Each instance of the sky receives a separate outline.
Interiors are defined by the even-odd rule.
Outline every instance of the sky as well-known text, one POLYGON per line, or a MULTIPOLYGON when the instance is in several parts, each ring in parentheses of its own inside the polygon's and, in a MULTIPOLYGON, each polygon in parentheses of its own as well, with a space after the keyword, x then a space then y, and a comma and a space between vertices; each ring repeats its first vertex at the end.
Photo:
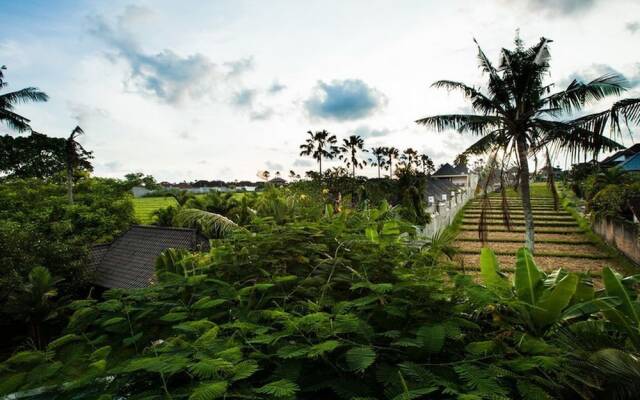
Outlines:
MULTIPOLYGON (((542 36, 553 39, 550 81, 566 86, 573 78, 591 80, 604 73, 617 72, 628 78, 630 88, 625 97, 640 95, 640 0, 610 0, 376 1, 164 1, 0 0, 0 64, 6 65, 7 91, 34 85, 51 96, 47 103, 20 105, 16 111, 30 119, 33 130, 57 137, 67 136, 77 124, 86 132, 80 142, 94 153, 95 174, 115 178, 136 171, 154 175, 159 181, 255 179, 258 170, 303 172, 317 167, 313 160, 299 156, 299 147, 310 131, 326 129, 341 139, 355 133, 364 137, 367 147, 380 146, 411 147, 431 156, 436 164, 448 162, 477 139, 454 132, 437 133, 415 124, 415 120, 429 115, 470 112, 469 106, 459 94, 429 87, 435 80, 448 79, 481 86, 484 78, 477 65, 476 39, 491 59, 496 60, 502 47, 512 47, 517 29, 526 44, 535 44, 542 36)), ((605 109, 611 102, 603 102, 592 109, 605 109)), ((375 175, 373 167, 362 174, 375 175)))

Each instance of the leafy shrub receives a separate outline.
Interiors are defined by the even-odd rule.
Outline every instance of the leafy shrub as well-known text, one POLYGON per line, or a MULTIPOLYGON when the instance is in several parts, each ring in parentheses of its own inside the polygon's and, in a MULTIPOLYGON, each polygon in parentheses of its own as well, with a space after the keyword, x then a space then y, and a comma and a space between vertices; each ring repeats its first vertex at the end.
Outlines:
MULTIPOLYGON (((430 250, 410 245, 407 230, 384 209, 323 216, 318 222, 293 221, 280 226, 257 220, 251 232, 240 229, 225 239, 215 241, 209 254, 167 251, 157 265, 158 284, 145 289, 107 291, 102 301, 82 300, 72 303, 73 314, 64 335, 50 343, 46 351, 19 351, 0 365, 0 393, 46 387, 43 398, 160 398, 246 398, 265 399, 366 398, 395 399, 422 398, 575 398, 579 394, 599 393, 597 385, 589 386, 591 376, 603 376, 575 361, 574 349, 564 345, 546 322, 543 330, 531 329, 509 316, 521 310, 497 292, 475 284, 469 276, 446 273, 445 269, 431 266, 430 250)), ((535 291, 547 285, 538 281, 535 291)), ((530 311, 543 307, 539 301, 530 311)), ((494 289, 504 284, 487 284, 494 289)))

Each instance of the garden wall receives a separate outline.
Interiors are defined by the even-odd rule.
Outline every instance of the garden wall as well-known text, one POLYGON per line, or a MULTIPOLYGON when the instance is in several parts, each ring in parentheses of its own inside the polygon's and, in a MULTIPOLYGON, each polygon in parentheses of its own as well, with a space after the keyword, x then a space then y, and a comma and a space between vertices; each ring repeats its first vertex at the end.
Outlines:
POLYGON ((458 193, 454 196, 447 196, 447 201, 438 201, 434 204, 429 205, 427 209, 431 216, 431 222, 423 227, 421 234, 427 237, 431 237, 450 225, 456 215, 465 205, 468 201, 474 197, 475 192, 475 188, 477 184, 478 177, 472 174, 469 186, 464 188, 462 193, 458 193))
POLYGON ((640 243, 638 239, 638 225, 627 221, 622 221, 608 217, 599 217, 594 220, 592 226, 593 230, 599 235, 608 243, 618 249, 634 262, 640 265, 640 243))

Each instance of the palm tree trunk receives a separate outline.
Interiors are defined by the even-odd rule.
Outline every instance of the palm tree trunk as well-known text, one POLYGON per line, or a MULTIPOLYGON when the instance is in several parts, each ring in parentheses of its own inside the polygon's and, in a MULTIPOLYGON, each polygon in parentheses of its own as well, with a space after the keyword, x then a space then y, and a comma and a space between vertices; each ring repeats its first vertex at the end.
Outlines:
POLYGON ((352 170, 353 178, 355 178, 355 162, 352 167, 352 170))
POLYGON ((381 170, 380 163, 379 161, 377 166, 378 172, 378 179, 382 178, 381 177, 381 170))
POLYGON ((319 173, 321 177, 322 174, 322 157, 320 157, 319 160, 319 173))
POLYGON ((394 179, 392 178, 393 176, 393 163, 391 158, 390 157, 389 166, 390 172, 389 179, 394 179))
POLYGON ((525 245, 533 254, 534 250, 534 225, 532 213, 530 193, 529 172, 527 156, 527 146, 524 138, 522 138, 517 140, 517 148, 520 166, 520 183, 519 181, 525 224, 525 245))
POLYGON ((69 204, 73 204, 73 171, 71 168, 67 168, 67 193, 69 204))

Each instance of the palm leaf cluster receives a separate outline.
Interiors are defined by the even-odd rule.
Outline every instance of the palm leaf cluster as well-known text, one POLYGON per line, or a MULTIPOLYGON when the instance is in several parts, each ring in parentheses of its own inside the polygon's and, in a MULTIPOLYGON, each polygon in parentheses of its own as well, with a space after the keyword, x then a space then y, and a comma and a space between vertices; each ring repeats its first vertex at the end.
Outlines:
MULTIPOLYGON (((43 102, 48 100, 48 96, 43 92, 34 87, 28 87, 16 91, 0 94, 0 122, 17 131, 22 132, 31 130, 29 119, 15 112, 16 105, 32 102, 43 102)), ((3 71, 7 68, 3 65, 0 69, 0 89, 6 88, 8 84, 5 79, 3 71)))
POLYGON ((527 233, 527 246, 533 251, 533 224, 529 194, 529 172, 528 159, 548 151, 566 154, 573 158, 589 155, 596 157, 602 152, 616 150, 624 147, 615 140, 622 136, 622 125, 640 123, 640 99, 627 99, 616 102, 610 109, 601 112, 578 116, 579 112, 605 98, 622 94, 626 89, 626 83, 621 75, 608 74, 586 82, 574 80, 563 90, 553 92, 554 84, 547 83, 550 67, 549 39, 543 37, 534 46, 526 48, 521 40, 517 37, 514 49, 502 49, 498 63, 494 65, 478 45, 478 65, 487 78, 485 87, 473 87, 458 81, 441 80, 434 83, 432 87, 461 92, 471 105, 474 114, 454 114, 431 116, 417 120, 417 123, 438 131, 454 130, 480 137, 464 153, 471 155, 497 153, 508 161, 504 164, 509 165, 512 159, 519 169, 519 187, 523 200, 527 233))

